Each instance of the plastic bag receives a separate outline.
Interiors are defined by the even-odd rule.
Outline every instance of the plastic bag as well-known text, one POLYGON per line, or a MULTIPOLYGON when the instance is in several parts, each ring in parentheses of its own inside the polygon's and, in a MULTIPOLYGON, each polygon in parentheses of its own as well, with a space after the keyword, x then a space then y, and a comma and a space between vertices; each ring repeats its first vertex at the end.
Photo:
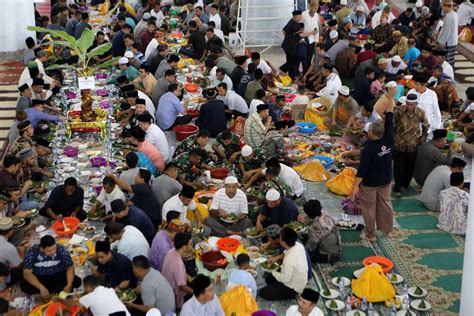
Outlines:
POLYGON ((346 196, 350 195, 352 192, 352 188, 356 178, 356 169, 349 167, 345 168, 338 174, 333 178, 329 180, 326 184, 330 191, 336 194, 346 196))
POLYGON ((224 311, 225 315, 246 316, 251 316, 253 312, 258 311, 258 306, 255 299, 245 286, 239 285, 223 293, 219 298, 221 306, 224 311))
POLYGON ((344 213, 351 215, 360 215, 361 213, 361 206, 359 197, 359 193, 357 193, 355 200, 356 201, 352 201, 350 196, 344 198, 341 202, 342 208, 344 213))
POLYGON ((472 38, 472 32, 469 27, 465 27, 458 36, 458 40, 460 41, 467 42, 471 42, 472 38))
POLYGON ((285 76, 280 75, 279 77, 281 82, 283 85, 284 86, 289 86, 292 82, 292 81, 291 77, 287 75, 285 76))
POLYGON ((310 181, 319 182, 328 180, 331 176, 329 172, 327 171, 319 160, 313 160, 306 163, 292 168, 297 171, 304 179, 310 181))
POLYGON ((395 290, 393 286, 384 273, 379 265, 376 264, 367 266, 360 276, 359 278, 352 280, 352 288, 354 295, 361 298, 365 296, 368 302, 381 302, 395 297, 395 290))
POLYGON ((234 121, 233 125, 230 128, 230 130, 238 135, 239 135, 242 139, 244 134, 245 118, 241 116, 238 116, 234 121))

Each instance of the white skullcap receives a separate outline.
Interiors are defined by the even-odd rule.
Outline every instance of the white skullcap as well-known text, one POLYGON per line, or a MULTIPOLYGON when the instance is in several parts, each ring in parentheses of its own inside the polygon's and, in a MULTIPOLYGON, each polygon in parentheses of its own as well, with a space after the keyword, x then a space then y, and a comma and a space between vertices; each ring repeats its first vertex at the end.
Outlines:
POLYGON ((332 39, 334 39, 338 37, 338 32, 335 30, 331 30, 329 34, 329 37, 332 39))
POLYGON ((348 96, 350 93, 350 89, 346 86, 341 86, 341 87, 338 92, 340 92, 338 93, 344 96, 348 96))
POLYGON ((402 105, 406 105, 406 98, 407 97, 403 96, 399 98, 398 102, 402 104, 402 105))
POLYGON ((395 62, 401 62, 402 61, 400 56, 399 55, 395 55, 394 57, 393 55, 392 61, 395 62))
POLYGON ((129 58, 134 58, 134 56, 133 52, 129 51, 126 51, 124 55, 124 57, 129 58))
POLYGON ((363 12, 365 12, 365 10, 363 6, 358 6, 356 9, 356 11, 363 12))
POLYGON ((253 150, 250 146, 246 145, 242 147, 241 152, 241 153, 243 157, 247 157, 250 156, 253 152, 253 150))
POLYGON ((237 184, 239 183, 236 177, 234 176, 228 176, 227 178, 226 176, 226 180, 225 178, 224 184, 237 184))
POLYGON ((415 5, 416 8, 419 8, 423 6, 423 2, 421 1, 417 1, 415 5))
POLYGON ((370 126, 372 123, 366 123, 364 127, 364 131, 367 133, 368 133, 370 126))
POLYGON ((161 316, 161 314, 160 310, 159 310, 156 308, 151 308, 146 314, 146 316, 161 316))
POLYGON ((397 87, 397 83, 395 81, 391 81, 385 84, 386 89, 387 88, 395 88, 397 87))
POLYGON ((340 0, 340 5, 347 5, 347 0, 340 0))
POLYGON ((118 62, 120 64, 125 64, 129 63, 129 61, 127 57, 121 57, 118 62))
POLYGON ((266 196, 265 195, 266 200, 271 201, 275 201, 279 200, 281 196, 279 192, 278 191, 274 189, 271 189, 267 191, 266 196))

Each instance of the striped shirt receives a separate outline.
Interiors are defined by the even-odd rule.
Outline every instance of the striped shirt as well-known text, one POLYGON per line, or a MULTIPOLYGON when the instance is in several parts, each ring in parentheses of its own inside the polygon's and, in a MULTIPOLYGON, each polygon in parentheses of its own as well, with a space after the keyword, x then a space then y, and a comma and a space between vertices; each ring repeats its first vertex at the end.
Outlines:
POLYGON ((235 196, 232 198, 228 197, 225 191, 225 188, 220 188, 215 194, 212 201, 211 208, 209 209, 216 210, 221 209, 228 213, 237 214, 237 215, 242 214, 248 214, 248 205, 247 198, 245 194, 242 190, 238 189, 235 196))

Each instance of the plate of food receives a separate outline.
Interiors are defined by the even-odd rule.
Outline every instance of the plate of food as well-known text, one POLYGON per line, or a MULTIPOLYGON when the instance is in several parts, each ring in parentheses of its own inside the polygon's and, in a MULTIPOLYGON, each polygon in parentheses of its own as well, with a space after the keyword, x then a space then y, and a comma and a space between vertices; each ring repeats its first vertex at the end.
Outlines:
POLYGON ((257 238, 261 237, 262 233, 263 232, 259 232, 255 227, 252 227, 245 229, 244 233, 246 234, 246 237, 251 238, 257 238))
POLYGON ((229 213, 224 217, 220 217, 221 220, 227 223, 234 223, 238 221, 239 217, 238 215, 233 213, 229 213))
POLYGON ((203 233, 204 229, 204 227, 197 227, 193 226, 192 228, 191 226, 191 232, 194 234, 198 234, 198 235, 203 233))
POLYGON ((96 209, 95 211, 91 211, 87 213, 88 219, 93 220, 97 220, 104 216, 105 216, 105 210, 103 209, 96 209))
POLYGON ((331 289, 326 289, 320 293, 323 298, 328 299, 336 299, 340 294, 337 290, 331 289))
POLYGON ((413 312, 408 310, 401 310, 397 312, 396 316, 415 316, 417 315, 413 312))
POLYGON ((394 273, 387 275, 388 278, 392 284, 398 284, 403 282, 404 280, 404 279, 401 275, 394 273))
POLYGON ((26 224, 26 220, 23 218, 18 217, 14 217, 12 218, 13 222, 13 226, 14 228, 18 228, 24 226, 26 224))
POLYGON ((351 283, 351 282, 348 278, 344 277, 335 277, 331 279, 331 283, 335 286, 339 286, 340 282, 342 281, 344 286, 346 287, 350 285, 351 283))
POLYGON ((260 263, 260 267, 261 267, 263 271, 268 272, 276 271, 279 267, 279 265, 277 263, 273 262, 274 263, 270 263, 267 261, 260 263))
POLYGON ((26 212, 28 217, 32 217, 38 214, 39 213, 39 209, 35 208, 31 209, 29 209, 24 212, 26 212))
POLYGON ((295 232, 300 233, 304 231, 306 227, 304 224, 298 221, 293 221, 289 223, 284 226, 293 229, 295 232))
POLYGON ((325 302, 325 306, 329 309, 335 311, 339 311, 344 309, 345 307, 345 305, 343 301, 335 299, 331 300, 329 300, 325 302))
POLYGON ((427 290, 424 289, 420 287, 410 287, 408 290, 408 294, 413 297, 418 298, 419 298, 423 297, 427 295, 427 290))
POLYGON ((345 313, 346 316, 365 316, 366 314, 362 311, 355 310, 351 310, 345 313))
POLYGON ((410 305, 413 308, 419 311, 427 311, 431 309, 431 305, 428 301, 421 299, 416 299, 418 300, 413 300, 410 305))
POLYGON ((264 257, 270 257, 278 255, 278 250, 275 248, 270 248, 270 247, 265 249, 261 251, 260 250, 260 254, 264 257))
POLYGON ((136 293, 135 293, 134 289, 129 289, 122 291, 123 290, 118 290, 116 291, 117 295, 122 302, 125 303, 131 303, 135 301, 137 297, 136 293))

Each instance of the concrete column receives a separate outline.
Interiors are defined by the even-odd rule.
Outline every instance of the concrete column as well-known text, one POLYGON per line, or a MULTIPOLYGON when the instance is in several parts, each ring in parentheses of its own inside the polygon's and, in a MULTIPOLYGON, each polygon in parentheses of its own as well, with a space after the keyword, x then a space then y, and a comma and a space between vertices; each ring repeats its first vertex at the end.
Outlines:
POLYGON ((27 30, 28 25, 34 26, 35 22, 34 7, 33 0, 0 0, 0 52, 13 52, 25 49, 26 48, 25 39, 30 36, 36 39, 35 33, 27 30))
MULTIPOLYGON (((474 301, 473 297, 474 289, 474 189, 471 189, 470 194, 467 223, 465 246, 463 266, 461 297, 460 314, 462 316, 470 316, 474 314, 474 301)), ((474 168, 472 168, 470 182, 474 181, 474 168)))

